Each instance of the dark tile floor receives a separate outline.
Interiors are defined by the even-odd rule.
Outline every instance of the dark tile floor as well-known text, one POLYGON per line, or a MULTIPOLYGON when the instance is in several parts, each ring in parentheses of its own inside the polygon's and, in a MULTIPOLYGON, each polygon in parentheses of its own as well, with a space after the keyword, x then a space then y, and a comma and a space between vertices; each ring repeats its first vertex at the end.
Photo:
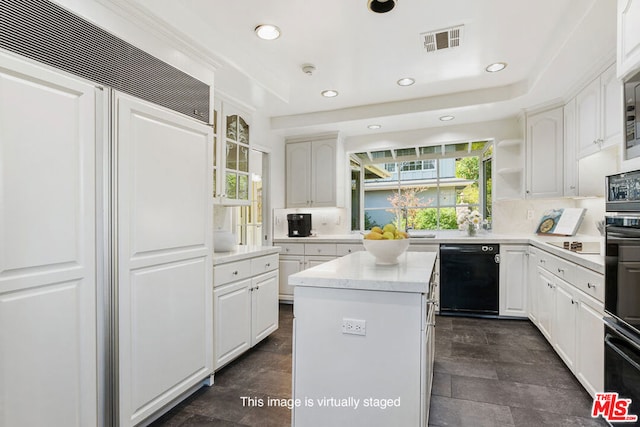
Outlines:
MULTIPOLYGON (((453 317, 438 317, 436 329, 436 354, 429 426, 477 427, 490 426, 606 426, 603 421, 590 419, 591 399, 535 327, 529 321, 484 319, 453 317)), ((280 329, 244 355, 215 374, 215 386, 202 388, 154 423, 153 427, 236 426, 284 427, 290 425, 290 409, 267 403, 268 398, 289 399, 291 395, 292 305, 282 304, 280 308, 280 329), (250 405, 249 398, 264 402, 262 407, 250 405)))

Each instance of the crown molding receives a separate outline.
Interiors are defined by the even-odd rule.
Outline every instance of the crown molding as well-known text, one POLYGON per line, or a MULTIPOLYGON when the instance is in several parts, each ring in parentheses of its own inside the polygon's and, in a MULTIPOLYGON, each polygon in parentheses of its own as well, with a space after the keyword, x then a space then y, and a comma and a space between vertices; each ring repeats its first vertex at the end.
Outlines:
POLYGON ((133 2, 125 0, 94 0, 123 19, 138 27, 142 26, 144 30, 186 55, 212 68, 214 71, 222 66, 224 60, 212 54, 202 45, 195 40, 184 33, 175 29, 171 24, 159 18, 153 14, 147 9, 133 2))

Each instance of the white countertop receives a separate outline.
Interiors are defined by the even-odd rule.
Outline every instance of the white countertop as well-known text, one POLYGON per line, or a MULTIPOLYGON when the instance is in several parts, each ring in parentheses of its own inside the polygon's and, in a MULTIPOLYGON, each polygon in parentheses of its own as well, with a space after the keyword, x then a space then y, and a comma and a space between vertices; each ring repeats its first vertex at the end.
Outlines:
POLYGON ((213 252, 213 266, 217 265, 240 260, 266 255, 279 253, 280 249, 278 246, 267 246, 245 245, 236 245, 233 251, 225 252, 213 252))
MULTIPOLYGON (((553 246, 549 242, 577 241, 588 242, 598 242, 602 240, 595 236, 543 236, 528 234, 496 234, 480 230, 475 237, 469 237, 457 230, 443 230, 427 232, 436 236, 431 238, 421 238, 415 237, 411 239, 411 245, 419 245, 432 244, 436 245, 450 243, 467 243, 521 244, 526 245, 530 244, 555 255, 602 274, 604 274, 604 256, 595 254, 582 254, 553 246)), ((314 237, 293 238, 285 237, 274 238, 274 243, 359 243, 362 239, 362 235, 358 233, 343 235, 326 235, 314 237)))
POLYGON ((367 252, 361 251, 330 261, 289 276, 289 284, 295 286, 304 286, 384 291, 419 293, 427 293, 429 289, 429 282, 437 255, 433 252, 406 252, 399 257, 399 263, 395 265, 376 265, 374 257, 367 252))

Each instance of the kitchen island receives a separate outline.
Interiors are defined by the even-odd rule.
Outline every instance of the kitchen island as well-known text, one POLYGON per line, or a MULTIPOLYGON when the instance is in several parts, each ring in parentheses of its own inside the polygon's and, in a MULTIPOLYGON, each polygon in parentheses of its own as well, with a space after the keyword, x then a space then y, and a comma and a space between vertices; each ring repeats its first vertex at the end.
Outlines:
POLYGON ((338 425, 361 426, 427 426, 433 370, 434 307, 432 301, 433 279, 436 254, 429 252, 407 252, 399 257, 399 264, 390 266, 376 266, 374 257, 366 252, 357 252, 289 276, 289 282, 294 288, 293 389, 294 406, 292 424, 296 426, 317 426, 338 425))

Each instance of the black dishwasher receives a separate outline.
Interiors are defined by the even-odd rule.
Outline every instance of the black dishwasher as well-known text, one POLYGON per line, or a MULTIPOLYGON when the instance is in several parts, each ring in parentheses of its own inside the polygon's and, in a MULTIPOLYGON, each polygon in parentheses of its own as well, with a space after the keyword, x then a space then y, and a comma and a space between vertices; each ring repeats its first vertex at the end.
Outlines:
POLYGON ((440 249, 440 314, 481 315, 494 316, 498 314, 499 289, 499 244, 441 244, 440 249))

